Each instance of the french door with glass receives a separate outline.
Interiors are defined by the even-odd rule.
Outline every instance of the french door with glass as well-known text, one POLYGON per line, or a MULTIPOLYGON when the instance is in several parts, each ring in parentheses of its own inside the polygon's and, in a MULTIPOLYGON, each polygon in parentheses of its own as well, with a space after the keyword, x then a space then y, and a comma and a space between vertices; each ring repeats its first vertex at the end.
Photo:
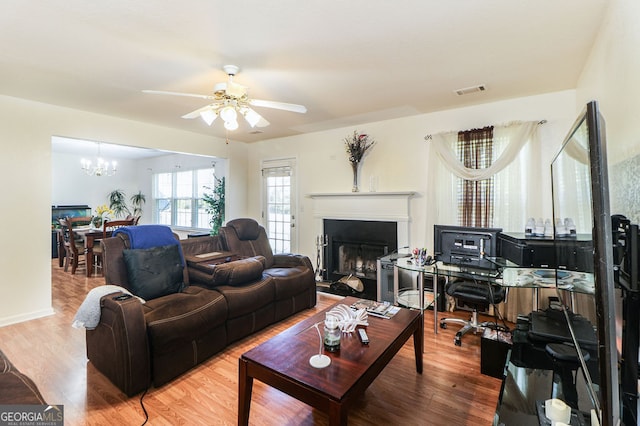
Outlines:
POLYGON ((295 201, 295 159, 272 160, 264 161, 262 169, 263 183, 263 210, 262 215, 264 224, 272 249, 274 253, 283 253, 296 252, 297 248, 295 221, 296 206, 295 201))

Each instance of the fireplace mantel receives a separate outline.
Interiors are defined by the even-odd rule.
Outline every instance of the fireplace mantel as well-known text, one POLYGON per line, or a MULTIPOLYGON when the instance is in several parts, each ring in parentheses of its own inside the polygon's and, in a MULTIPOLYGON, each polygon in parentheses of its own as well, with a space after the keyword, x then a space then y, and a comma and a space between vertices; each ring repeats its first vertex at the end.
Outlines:
POLYGON ((323 219, 340 219, 386 221, 393 221, 398 223, 398 246, 402 247, 408 244, 408 229, 410 220, 409 199, 418 193, 411 191, 396 191, 394 192, 352 192, 330 193, 311 193, 306 196, 314 200, 313 214, 316 221, 316 232, 321 235, 323 227, 322 223, 323 219))
POLYGON ((417 193, 411 191, 395 192, 357 192, 335 193, 312 193, 307 196, 314 199, 314 217, 319 218, 344 219, 376 220, 409 221, 409 199, 417 193))
POLYGON ((410 198, 417 193, 413 191, 397 191, 395 192, 352 192, 330 193, 312 193, 308 194, 308 198, 316 198, 339 197, 403 197, 410 198))

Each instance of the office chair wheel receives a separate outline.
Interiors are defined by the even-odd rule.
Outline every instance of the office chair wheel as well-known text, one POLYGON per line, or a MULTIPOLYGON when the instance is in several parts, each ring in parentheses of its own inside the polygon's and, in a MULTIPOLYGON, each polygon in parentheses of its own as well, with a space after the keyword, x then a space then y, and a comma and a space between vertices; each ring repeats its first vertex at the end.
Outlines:
POLYGON ((447 328, 447 324, 444 322, 440 322, 440 328, 445 329, 447 328))
POLYGON ((459 336, 455 336, 457 337, 454 337, 454 344, 457 346, 461 346, 462 344, 461 338, 459 336))

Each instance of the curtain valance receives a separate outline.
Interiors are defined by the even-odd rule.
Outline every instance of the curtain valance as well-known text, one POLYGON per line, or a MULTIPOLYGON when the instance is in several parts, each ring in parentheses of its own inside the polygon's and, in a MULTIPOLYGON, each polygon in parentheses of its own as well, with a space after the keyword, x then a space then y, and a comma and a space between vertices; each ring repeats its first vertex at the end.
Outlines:
POLYGON ((494 140, 506 139, 508 143, 498 158, 493 162, 491 166, 483 169, 474 169, 465 167, 458 159, 453 148, 458 136, 458 132, 448 132, 432 135, 431 140, 432 147, 448 168, 457 176, 463 179, 476 181, 486 179, 492 176, 502 170, 512 162, 522 148, 532 137, 536 130, 539 123, 537 120, 530 122, 516 122, 508 125, 494 127, 494 140))

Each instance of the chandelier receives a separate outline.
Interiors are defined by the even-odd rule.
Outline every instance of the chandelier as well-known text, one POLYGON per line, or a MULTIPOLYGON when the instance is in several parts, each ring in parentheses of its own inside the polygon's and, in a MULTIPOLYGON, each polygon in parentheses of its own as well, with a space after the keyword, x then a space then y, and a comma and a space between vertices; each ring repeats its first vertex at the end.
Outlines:
POLYGON ((109 162, 104 160, 101 155, 100 143, 98 143, 98 154, 96 164, 94 165, 91 160, 83 159, 81 161, 81 168, 87 175, 92 176, 113 176, 117 171, 117 165, 116 161, 109 162))

